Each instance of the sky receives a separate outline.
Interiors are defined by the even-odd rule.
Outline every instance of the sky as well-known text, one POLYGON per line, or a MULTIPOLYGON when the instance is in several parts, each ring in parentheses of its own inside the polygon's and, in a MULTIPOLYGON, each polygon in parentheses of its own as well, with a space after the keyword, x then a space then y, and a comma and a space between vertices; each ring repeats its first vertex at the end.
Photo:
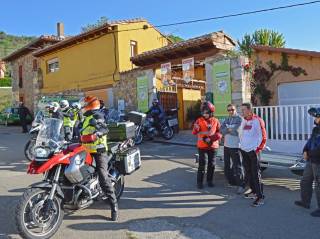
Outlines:
MULTIPOLYGON (((158 25, 183 21, 213 17, 249 11, 311 1, 311 0, 219 0, 204 0, 200 1, 190 0, 116 0, 53 0, 49 1, 37 0, 12 0, 8 1, 2 1, 0 11, 0 30, 8 34, 32 36, 39 36, 43 34, 56 34, 56 22, 64 22, 66 35, 75 35, 80 33, 81 27, 91 23, 95 23, 100 17, 104 16, 111 20, 130 19, 140 17, 147 19, 152 25, 158 25)), ((158 29, 167 34, 174 34, 186 39, 212 32, 222 30, 236 40, 242 38, 245 33, 251 33, 258 29, 265 28, 275 30, 284 34, 286 41, 286 47, 320 51, 320 3, 312 5, 244 16, 198 23, 162 28, 158 29)))

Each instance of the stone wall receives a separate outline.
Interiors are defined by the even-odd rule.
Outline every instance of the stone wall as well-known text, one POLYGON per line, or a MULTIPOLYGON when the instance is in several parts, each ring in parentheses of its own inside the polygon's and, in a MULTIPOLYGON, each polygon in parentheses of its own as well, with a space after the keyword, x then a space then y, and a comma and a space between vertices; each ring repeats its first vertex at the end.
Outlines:
POLYGON ((114 106, 117 106, 118 102, 118 100, 124 100, 125 102, 125 111, 128 111, 137 110, 137 78, 141 76, 147 75, 147 76, 149 80, 149 106, 151 102, 156 91, 155 86, 155 75, 153 71, 154 70, 151 70, 135 69, 130 71, 124 72, 120 74, 120 81, 116 82, 113 87, 114 102, 114 106))
POLYGON ((11 62, 12 76, 12 84, 13 100, 13 104, 17 104, 20 100, 20 96, 22 96, 25 104, 31 111, 34 111, 36 105, 35 102, 35 98, 39 92, 38 81, 37 79, 38 71, 33 69, 33 59, 37 59, 30 53, 17 59, 11 62), (19 68, 20 64, 22 67, 22 79, 23 85, 20 89, 19 84, 19 68))

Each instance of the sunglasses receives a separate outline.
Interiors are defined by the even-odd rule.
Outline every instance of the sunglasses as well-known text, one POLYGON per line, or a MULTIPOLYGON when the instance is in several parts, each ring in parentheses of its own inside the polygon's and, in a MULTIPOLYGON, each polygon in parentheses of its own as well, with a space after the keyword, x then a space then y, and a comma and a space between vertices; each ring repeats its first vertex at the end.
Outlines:
POLYGON ((227 109, 228 112, 234 112, 236 110, 234 109, 227 109))

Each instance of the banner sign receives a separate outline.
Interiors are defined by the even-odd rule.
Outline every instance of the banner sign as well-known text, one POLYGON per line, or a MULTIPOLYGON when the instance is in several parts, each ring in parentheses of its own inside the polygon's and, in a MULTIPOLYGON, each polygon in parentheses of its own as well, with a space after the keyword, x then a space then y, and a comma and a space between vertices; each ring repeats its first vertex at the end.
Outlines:
POLYGON ((183 78, 184 82, 189 83, 190 83, 193 78, 194 80, 194 58, 190 58, 186 59, 183 59, 182 62, 183 78))
POLYGON ((230 65, 230 60, 226 60, 222 61, 216 62, 213 65, 213 71, 212 69, 213 79, 213 93, 214 103, 216 108, 216 112, 215 115, 218 116, 223 116, 227 114, 226 109, 228 104, 230 104, 232 99, 231 96, 231 86, 230 65))
POLYGON ((164 86, 167 86, 174 85, 174 82, 172 81, 171 70, 171 64, 170 62, 168 63, 161 64, 161 80, 164 86))
POLYGON ((146 76, 142 76, 137 78, 137 95, 138 111, 143 112, 147 112, 149 108, 148 99, 148 77, 146 76))

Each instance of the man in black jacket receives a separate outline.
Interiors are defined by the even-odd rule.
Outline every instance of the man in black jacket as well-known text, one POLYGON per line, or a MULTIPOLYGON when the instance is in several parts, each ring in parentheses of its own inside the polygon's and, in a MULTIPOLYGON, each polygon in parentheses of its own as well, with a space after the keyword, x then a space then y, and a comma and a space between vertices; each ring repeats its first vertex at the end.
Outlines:
POLYGON ((318 209, 311 213, 311 216, 320 217, 320 108, 311 108, 308 112, 311 116, 315 117, 314 124, 315 122, 315 126, 313 129, 312 134, 310 138, 307 142, 303 150, 303 156, 306 161, 306 165, 304 171, 303 177, 300 184, 301 188, 301 201, 295 201, 295 205, 309 209, 311 201, 313 190, 313 183, 315 180, 315 191, 318 205, 318 209))
POLYGON ((25 103, 21 102, 19 104, 19 110, 18 110, 20 122, 22 127, 22 133, 26 133, 28 132, 27 123, 27 118, 28 114, 32 119, 32 116, 29 110, 24 104, 25 103))

